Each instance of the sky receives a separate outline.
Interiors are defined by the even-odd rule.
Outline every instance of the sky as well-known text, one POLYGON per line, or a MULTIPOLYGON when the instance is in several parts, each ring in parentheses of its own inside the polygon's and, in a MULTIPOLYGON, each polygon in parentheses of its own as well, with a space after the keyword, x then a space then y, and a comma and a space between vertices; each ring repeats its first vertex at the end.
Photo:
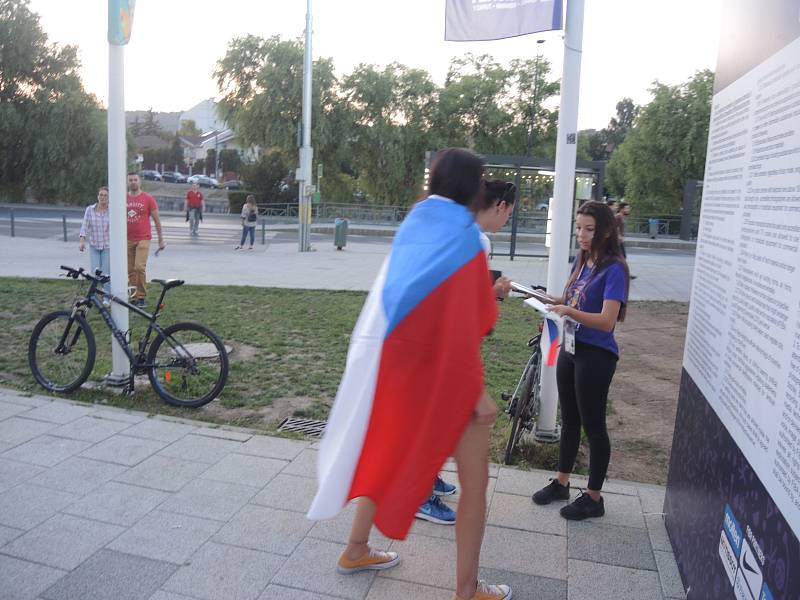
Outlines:
MULTIPOLYGON (((639 105, 650 100, 649 87, 654 80, 669 84, 683 83, 699 69, 715 69, 723 0, 586 0, 578 123, 579 129, 603 128, 614 114, 617 101, 629 95, 639 105)), ((306 1, 296 0, 137 0, 131 40, 125 51, 125 82, 126 110, 182 111, 219 94, 212 76, 216 61, 224 57, 229 40, 242 35, 302 37, 305 26, 306 1)), ((427 70, 438 84, 443 83, 451 58, 468 52, 491 55, 504 64, 516 58, 534 58, 540 38, 542 55, 552 63, 554 75, 560 77, 563 60, 562 32, 550 32, 491 42, 460 43, 444 41, 444 0, 313 0, 313 56, 332 57, 337 72, 343 75, 362 62, 382 66, 394 62, 427 70)), ((52 42, 78 45, 85 88, 105 105, 108 89, 107 0, 30 0, 31 9, 40 15, 42 26, 52 42)))

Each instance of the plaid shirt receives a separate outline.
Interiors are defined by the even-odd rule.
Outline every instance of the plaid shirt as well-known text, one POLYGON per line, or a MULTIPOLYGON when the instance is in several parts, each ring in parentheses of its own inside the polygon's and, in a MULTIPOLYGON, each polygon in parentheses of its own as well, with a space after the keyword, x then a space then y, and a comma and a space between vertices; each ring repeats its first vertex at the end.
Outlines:
POLYGON ((87 237, 90 245, 100 250, 109 247, 109 211, 107 208, 105 212, 98 212, 96 209, 96 203, 87 207, 85 213, 80 233, 80 237, 87 237))

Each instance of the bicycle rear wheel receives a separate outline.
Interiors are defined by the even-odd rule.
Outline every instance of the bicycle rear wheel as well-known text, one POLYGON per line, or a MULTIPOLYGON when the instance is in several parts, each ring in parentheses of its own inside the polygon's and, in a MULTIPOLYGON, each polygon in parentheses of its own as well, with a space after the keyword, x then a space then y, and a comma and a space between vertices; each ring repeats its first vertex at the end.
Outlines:
POLYGON ((221 394, 227 379, 229 366, 228 357, 223 342, 209 329, 199 324, 187 322, 175 324, 165 329, 164 334, 155 340, 148 354, 148 374, 151 384, 158 395, 168 403, 179 407, 198 407, 206 404, 221 394))
POLYGON ((30 337, 28 348, 28 359, 30 368, 35 379, 42 387, 52 392, 69 393, 80 387, 88 378, 94 366, 96 351, 94 335, 88 323, 81 314, 72 315, 70 311, 56 311, 46 315, 37 323, 30 337))
POLYGON ((516 401, 516 407, 513 414, 511 431, 506 446, 504 456, 504 464, 511 465, 514 451, 524 430, 530 427, 533 418, 538 410, 538 401, 541 366, 540 354, 536 350, 526 366, 526 373, 517 399, 512 399, 512 402, 516 401))

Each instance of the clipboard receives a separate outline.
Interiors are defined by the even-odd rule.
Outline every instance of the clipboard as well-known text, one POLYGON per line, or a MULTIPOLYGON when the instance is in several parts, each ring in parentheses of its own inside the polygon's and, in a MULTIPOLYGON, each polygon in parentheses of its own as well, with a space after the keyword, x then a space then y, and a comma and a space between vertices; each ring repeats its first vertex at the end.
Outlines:
POLYGON ((545 303, 545 300, 548 299, 547 295, 541 291, 535 290, 528 286, 512 281, 510 284, 511 288, 515 291, 526 294, 534 298, 538 299, 541 303, 545 303))

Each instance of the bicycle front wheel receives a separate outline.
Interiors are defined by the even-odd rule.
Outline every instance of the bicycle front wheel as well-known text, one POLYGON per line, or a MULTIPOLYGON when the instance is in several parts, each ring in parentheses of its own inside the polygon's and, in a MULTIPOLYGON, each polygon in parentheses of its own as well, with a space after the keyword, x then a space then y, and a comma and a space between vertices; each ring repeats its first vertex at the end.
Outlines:
POLYGON ((541 362, 537 351, 528 362, 524 379, 517 399, 512 399, 512 402, 516 400, 516 407, 513 415, 511 431, 506 446, 504 456, 504 463, 508 465, 512 464, 512 456, 524 429, 530 426, 534 410, 538 411, 538 406, 534 406, 534 402, 538 399, 541 362))
POLYGON ((164 330, 164 335, 159 336, 153 343, 148 356, 149 369, 148 374, 151 384, 158 395, 169 404, 182 407, 199 407, 211 401, 221 393, 227 380, 229 366, 228 357, 223 342, 209 329, 199 324, 186 322, 172 325, 164 330))
POLYGON ((94 335, 88 323, 81 314, 72 315, 70 311, 57 311, 45 315, 36 325, 29 340, 28 353, 29 366, 36 381, 50 392, 69 393, 80 387, 88 378, 94 366, 96 351, 94 335))

